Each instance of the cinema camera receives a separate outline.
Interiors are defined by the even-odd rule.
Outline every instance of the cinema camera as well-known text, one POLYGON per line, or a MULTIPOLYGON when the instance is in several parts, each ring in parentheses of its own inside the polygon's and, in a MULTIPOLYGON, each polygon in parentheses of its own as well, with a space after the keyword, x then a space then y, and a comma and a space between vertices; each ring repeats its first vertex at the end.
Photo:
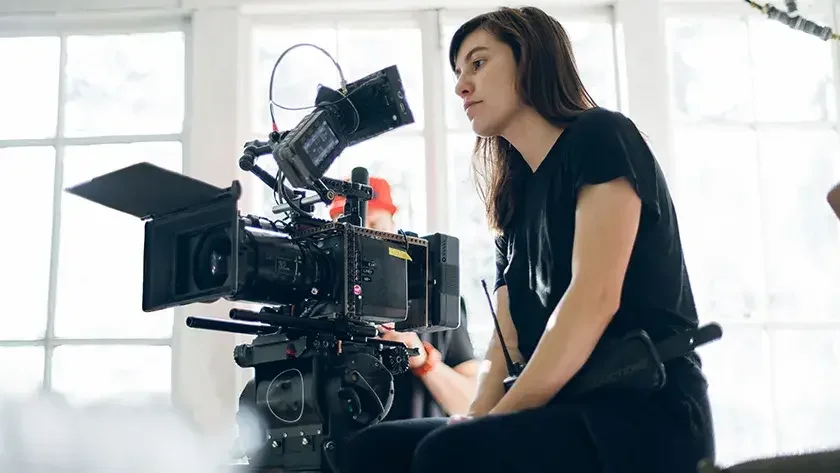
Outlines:
POLYGON ((239 166, 257 176, 286 202, 273 210, 288 217, 277 220, 241 214, 236 206, 242 190, 237 180, 226 190, 143 162, 71 187, 68 192, 145 220, 143 310, 148 312, 199 302, 209 303, 222 298, 265 305, 259 312, 232 308, 229 321, 188 317, 188 327, 257 335, 251 343, 235 347, 234 360, 242 368, 254 368, 254 396, 243 396, 240 403, 255 407, 267 428, 259 451, 249 456, 250 470, 333 471, 338 439, 386 417, 393 399, 393 377, 408 370, 408 357, 419 352, 402 344, 376 339, 376 323, 394 323, 397 329, 427 332, 457 328, 460 324, 458 239, 438 233, 421 238, 409 232, 390 233, 363 228, 365 203, 374 195, 362 168, 357 168, 350 183, 323 176, 344 148, 414 122, 396 66, 388 67, 337 90, 319 86, 314 109, 292 131, 270 133, 268 141, 247 142, 239 166), (346 196, 345 213, 334 223, 311 215, 316 202, 328 203, 338 195, 346 196), (271 154, 280 169, 274 177, 255 163, 258 157, 271 154))

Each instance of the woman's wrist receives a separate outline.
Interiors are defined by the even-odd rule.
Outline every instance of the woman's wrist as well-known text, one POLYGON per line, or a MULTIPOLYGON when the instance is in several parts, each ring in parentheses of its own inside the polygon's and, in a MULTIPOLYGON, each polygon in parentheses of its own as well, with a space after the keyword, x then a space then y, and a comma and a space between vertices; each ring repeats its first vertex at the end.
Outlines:
POLYGON ((439 351, 427 341, 423 341, 420 350, 420 355, 411 358, 416 358, 423 357, 414 363, 410 363, 410 369, 415 376, 421 377, 427 375, 441 360, 441 355, 439 351))

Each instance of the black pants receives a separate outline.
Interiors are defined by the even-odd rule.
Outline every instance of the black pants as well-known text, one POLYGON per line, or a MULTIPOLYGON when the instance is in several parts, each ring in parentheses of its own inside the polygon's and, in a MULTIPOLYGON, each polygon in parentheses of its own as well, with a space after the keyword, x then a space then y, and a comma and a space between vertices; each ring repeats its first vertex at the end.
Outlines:
POLYGON ((696 473, 700 459, 714 459, 714 441, 709 407, 704 385, 701 394, 690 396, 656 395, 641 399, 601 400, 574 405, 550 405, 542 408, 505 415, 491 416, 446 426, 446 419, 418 419, 380 423, 360 431, 341 447, 339 473, 600 473, 696 473))
POLYGON ((478 472, 485 473, 503 472, 507 473, 572 472, 580 473, 597 471, 598 463, 596 451, 581 424, 575 429, 563 429, 559 436, 550 432, 541 432, 531 417, 538 416, 542 413, 533 413, 481 419, 458 425, 446 426, 446 418, 416 419, 388 422, 370 428, 353 439, 348 445, 348 454, 340 468, 339 473, 462 473, 478 472), (574 456, 546 454, 557 450, 561 444, 564 452, 574 452, 574 456))

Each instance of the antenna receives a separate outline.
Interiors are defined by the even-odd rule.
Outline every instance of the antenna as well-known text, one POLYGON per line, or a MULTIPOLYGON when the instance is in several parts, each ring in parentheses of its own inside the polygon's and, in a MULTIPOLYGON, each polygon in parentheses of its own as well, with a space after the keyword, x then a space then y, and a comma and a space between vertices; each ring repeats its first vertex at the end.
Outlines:
MULTIPOLYGON (((496 313, 494 309, 491 297, 485 280, 482 277, 481 283, 487 299, 492 317, 494 322, 496 331, 500 342, 506 362, 509 378, 516 378, 521 372, 523 368, 520 364, 513 361, 505 344, 496 313)), ((505 384, 508 385, 508 380, 505 380, 505 384)))

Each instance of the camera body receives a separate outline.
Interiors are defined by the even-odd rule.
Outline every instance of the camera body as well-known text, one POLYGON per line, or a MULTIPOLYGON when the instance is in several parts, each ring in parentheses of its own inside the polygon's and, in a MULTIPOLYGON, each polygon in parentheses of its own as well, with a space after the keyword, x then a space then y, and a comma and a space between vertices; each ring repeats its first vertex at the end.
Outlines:
POLYGON ((240 215, 237 206, 239 187, 235 182, 229 189, 219 189, 217 197, 191 208, 167 214, 145 222, 143 310, 151 311, 198 302, 212 302, 221 298, 275 306, 292 306, 294 315, 356 323, 396 323, 398 328, 424 332, 457 328, 459 323, 458 239, 438 233, 423 238, 368 229, 354 225, 311 218, 285 225, 264 218, 240 215))

